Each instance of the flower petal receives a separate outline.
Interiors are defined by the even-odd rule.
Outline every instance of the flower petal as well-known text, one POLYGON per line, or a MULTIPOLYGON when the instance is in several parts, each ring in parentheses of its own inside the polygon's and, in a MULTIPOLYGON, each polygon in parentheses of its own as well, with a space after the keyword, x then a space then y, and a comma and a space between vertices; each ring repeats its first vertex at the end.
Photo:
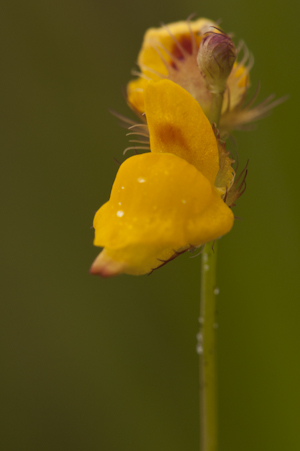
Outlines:
POLYGON ((186 91, 182 88, 169 80, 163 80, 158 82, 149 82, 145 90, 145 111, 149 130, 151 151, 155 153, 167 152, 178 156, 184 159, 193 165, 213 184, 219 169, 219 158, 217 142, 211 126, 208 120, 197 101, 186 91))
POLYGON ((222 116, 226 115, 230 111, 231 111, 244 100, 248 90, 250 83, 249 73, 249 69, 245 66, 235 62, 232 70, 227 80, 227 88, 225 92, 222 107, 222 116))
POLYGON ((199 246, 226 233, 231 229, 233 222, 233 214, 223 201, 217 191, 203 175, 193 166, 172 154, 158 154, 149 153, 129 158, 121 165, 112 189, 110 200, 96 213, 94 221, 95 235, 94 245, 106 248, 96 260, 91 269, 92 274, 96 273, 105 277, 114 275, 123 272, 136 275, 144 274, 161 265, 161 262, 169 259, 177 252, 195 246, 199 246))
POLYGON ((144 90, 148 82, 148 81, 143 78, 139 78, 133 80, 128 83, 127 88, 127 99, 130 105, 132 105, 138 112, 143 113, 144 113, 145 108, 144 103, 144 90))

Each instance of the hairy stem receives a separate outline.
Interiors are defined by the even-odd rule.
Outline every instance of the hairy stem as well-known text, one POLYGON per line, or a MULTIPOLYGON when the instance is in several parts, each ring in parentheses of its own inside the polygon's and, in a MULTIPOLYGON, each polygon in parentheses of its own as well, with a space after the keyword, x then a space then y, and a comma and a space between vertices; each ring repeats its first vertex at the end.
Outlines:
POLYGON ((216 307, 215 296, 218 291, 216 284, 216 271, 217 243, 215 242, 213 248, 211 243, 206 244, 202 253, 201 272, 201 289, 200 312, 200 328, 198 349, 200 356, 200 422, 201 444, 201 451, 217 451, 217 411, 216 378, 216 307))

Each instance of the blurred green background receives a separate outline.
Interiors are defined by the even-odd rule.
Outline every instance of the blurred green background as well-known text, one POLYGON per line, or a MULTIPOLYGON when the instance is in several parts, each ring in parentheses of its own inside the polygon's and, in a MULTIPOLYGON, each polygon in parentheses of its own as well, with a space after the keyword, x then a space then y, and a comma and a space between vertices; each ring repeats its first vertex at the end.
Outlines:
POLYGON ((149 277, 122 276, 108 281, 93 277, 87 272, 98 251, 92 244, 93 232, 90 228, 94 213, 108 198, 117 167, 112 157, 120 159, 127 142, 124 131, 107 111, 112 108, 126 115, 130 114, 122 94, 136 60, 144 32, 149 27, 187 18, 192 12, 215 20, 222 18, 223 30, 235 33, 237 43, 242 37, 256 58, 252 72, 253 92, 258 80, 262 83, 260 101, 274 91, 279 97, 289 93, 290 99, 259 124, 256 131, 236 134, 241 167, 250 159, 247 189, 234 212, 243 218, 219 244, 218 375, 219 379, 220 451, 298 450, 300 446, 299 382, 300 378, 299 227, 299 70, 298 21, 300 6, 294 1, 217 1, 210 2, 155 0, 150 2, 113 0, 104 3, 96 0, 4 1, 1 7, 1 158, 2 294, 0 323, 1 349, 0 446, 3 451, 31 450, 178 451, 198 451, 198 357, 195 350, 198 312, 200 258, 193 259, 183 256, 149 277))

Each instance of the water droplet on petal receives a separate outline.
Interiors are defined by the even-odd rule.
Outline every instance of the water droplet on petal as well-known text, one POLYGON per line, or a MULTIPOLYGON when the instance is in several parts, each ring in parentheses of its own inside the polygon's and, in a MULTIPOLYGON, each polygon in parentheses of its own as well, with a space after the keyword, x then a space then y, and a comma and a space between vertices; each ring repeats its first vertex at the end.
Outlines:
POLYGON ((124 213, 122 210, 118 210, 120 211, 117 211, 116 215, 119 217, 121 217, 125 214, 124 213))

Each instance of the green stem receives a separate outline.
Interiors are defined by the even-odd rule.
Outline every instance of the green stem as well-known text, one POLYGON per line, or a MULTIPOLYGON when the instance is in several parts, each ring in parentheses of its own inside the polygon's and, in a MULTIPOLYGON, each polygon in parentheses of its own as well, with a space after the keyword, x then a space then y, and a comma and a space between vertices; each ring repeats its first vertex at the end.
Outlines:
POLYGON ((216 308, 215 295, 217 294, 216 281, 216 269, 217 243, 215 242, 212 249, 212 243, 206 244, 202 253, 201 272, 201 290, 200 313, 200 324, 199 345, 198 349, 200 354, 200 422, 201 444, 201 451, 217 451, 217 411, 216 378, 216 321, 215 317, 216 313, 216 308))
POLYGON ((216 123, 214 124, 218 124, 220 118, 223 101, 223 94, 225 93, 212 93, 211 96, 210 111, 208 117, 209 120, 211 124, 216 123))

